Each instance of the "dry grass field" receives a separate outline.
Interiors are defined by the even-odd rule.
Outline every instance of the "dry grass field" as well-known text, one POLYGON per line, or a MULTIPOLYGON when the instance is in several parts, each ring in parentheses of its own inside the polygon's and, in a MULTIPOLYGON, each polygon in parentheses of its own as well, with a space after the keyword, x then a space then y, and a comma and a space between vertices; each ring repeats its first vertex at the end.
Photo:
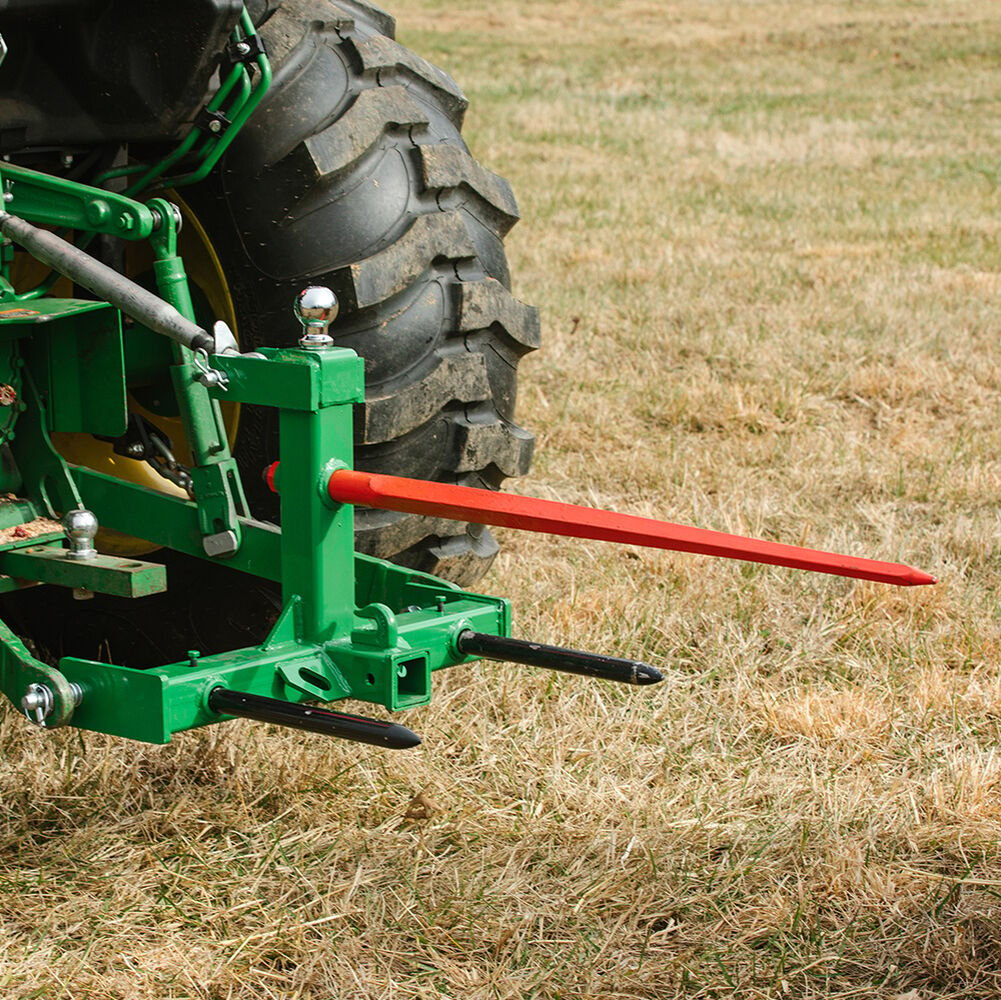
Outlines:
POLYGON ((402 719, 426 738, 419 750, 397 754, 239 723, 181 735, 170 747, 150 748, 74 731, 34 732, 9 708, 0 722, 0 996, 20 1000, 657 1000, 676 998, 936 1000, 1001 997, 1001 560, 998 506, 1001 490, 1001 19, 990 0, 715 0, 493 0, 396 0, 401 39, 453 73, 472 99, 467 138, 481 160, 513 182, 525 218, 509 239, 517 293, 543 309, 546 350, 525 363, 520 416, 540 437, 534 474, 522 491, 916 565, 940 577, 937 587, 907 590, 746 564, 511 533, 483 589, 515 600, 517 634, 645 659, 666 672, 660 687, 633 690, 499 664, 439 675, 435 703, 402 719))

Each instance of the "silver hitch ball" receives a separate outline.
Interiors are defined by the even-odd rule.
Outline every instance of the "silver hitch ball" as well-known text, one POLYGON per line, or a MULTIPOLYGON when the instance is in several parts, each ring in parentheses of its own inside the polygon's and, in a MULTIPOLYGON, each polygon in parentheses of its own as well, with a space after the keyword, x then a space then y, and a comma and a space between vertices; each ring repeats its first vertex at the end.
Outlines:
POLYGON ((64 557, 71 560, 87 560, 96 558, 97 551, 93 543, 99 527, 98 519, 91 511, 84 509, 76 509, 66 513, 61 521, 69 542, 69 549, 64 557))
POLYGON ((323 349, 333 346, 334 340, 327 332, 330 325, 337 317, 339 310, 339 305, 336 297, 332 290, 323 286, 311 286, 301 290, 296 297, 294 304, 294 312, 303 329, 303 334, 299 342, 300 347, 308 349, 323 349))

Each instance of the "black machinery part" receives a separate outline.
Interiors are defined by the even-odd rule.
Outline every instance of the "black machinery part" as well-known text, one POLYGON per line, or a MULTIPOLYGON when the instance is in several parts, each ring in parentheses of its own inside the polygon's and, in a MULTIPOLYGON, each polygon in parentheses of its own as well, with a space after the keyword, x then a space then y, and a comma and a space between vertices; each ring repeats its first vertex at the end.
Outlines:
POLYGON ((0 154, 50 147, 61 149, 123 143, 159 143, 172 138, 202 107, 211 78, 244 6, 240 0, 172 0, 165 2, 125 0, 5 0, 0 25, 9 51, 0 69, 0 154))

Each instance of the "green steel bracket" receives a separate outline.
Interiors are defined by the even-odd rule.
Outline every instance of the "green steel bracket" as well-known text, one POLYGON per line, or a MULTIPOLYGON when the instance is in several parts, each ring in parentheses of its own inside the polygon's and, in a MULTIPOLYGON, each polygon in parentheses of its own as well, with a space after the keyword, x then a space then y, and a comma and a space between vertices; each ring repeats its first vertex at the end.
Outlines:
MULTIPOLYGON (((216 656, 194 657, 182 662, 148 670, 138 670, 69 657, 60 660, 59 668, 66 679, 79 685, 82 691, 81 703, 73 714, 72 725, 151 743, 168 743, 173 733, 221 721, 222 717, 208 709, 207 699, 212 687, 227 686, 244 692, 295 701, 316 700, 316 695, 301 693, 295 699, 279 671, 282 666, 308 671, 321 678, 326 668, 322 651, 292 642, 277 645, 266 651, 255 648, 234 651, 216 656)), ((330 690, 329 699, 344 697, 349 692, 330 690)))
MULTIPOLYGON (((152 199, 147 206, 123 196, 5 163, 0 169, 8 211, 26 220, 93 233, 105 233, 132 240, 149 239, 155 256, 154 269, 159 295, 192 322, 195 315, 185 270, 177 251, 178 209, 165 199, 152 199)), ((198 369, 192 352, 175 344, 175 365, 171 371, 180 414, 194 459, 192 481, 199 508, 199 519, 205 555, 224 556, 233 554, 241 544, 238 516, 249 513, 239 474, 230 451, 218 403, 208 395, 206 388, 197 382, 198 369)), ((87 374, 111 370, 97 366, 85 368, 78 363, 60 366, 69 389, 87 374)), ((92 401, 91 406, 104 406, 108 398, 99 390, 77 395, 92 401)), ((56 393, 57 406, 80 406, 69 392, 56 393)), ((114 431, 86 428, 93 433, 115 436, 124 432, 124 426, 114 431)), ((116 392, 125 396, 124 368, 117 379, 116 392)), ((54 356, 57 347, 49 345, 54 356)), ((83 330, 77 335, 86 340, 83 330)))
POLYGON ((100 301, 69 299, 45 298, 26 304, 19 304, 13 307, 0 310, 0 331, 3 337, 19 338, 34 336, 38 331, 33 328, 33 324, 49 324, 61 318, 72 316, 78 317, 88 312, 95 311, 105 312, 112 308, 108 303, 100 301))
MULTIPOLYGON (((69 466, 69 473, 84 507, 96 513, 102 525, 132 536, 194 556, 205 557, 197 505, 191 501, 132 484, 79 466, 69 466)), ((270 580, 281 580, 281 531, 277 526, 243 517, 238 519, 242 541, 239 551, 225 561, 228 567, 270 580)))
MULTIPOLYGON (((356 625, 349 637, 326 644, 324 648, 350 684, 352 697, 382 705, 392 711, 427 704, 431 697, 431 673, 470 660, 456 649, 457 636, 464 630, 509 635, 510 607, 506 600, 449 589, 438 580, 438 585, 425 588, 433 593, 432 604, 412 604, 412 610, 395 613, 383 604, 373 604, 357 611, 356 625)), ((411 580, 405 583, 407 592, 415 602, 420 599, 420 585, 411 580)))
POLYGON ((343 348, 332 348, 322 351, 262 348, 260 358, 234 355, 213 355, 210 359, 212 367, 226 374, 229 381, 226 392, 218 389, 209 390, 215 398, 295 410, 315 411, 340 404, 361 402, 364 398, 364 363, 354 352, 343 348))
POLYGON ((353 449, 353 404, 363 399, 363 361, 352 351, 336 347, 320 351, 296 349, 262 351, 263 359, 213 355, 212 364, 229 376, 228 397, 237 402, 279 406, 279 446, 282 462, 282 506, 281 573, 284 603, 300 598, 304 640, 320 642, 350 633, 354 606, 353 580, 344 570, 354 558, 353 508, 328 502, 323 489, 333 461, 347 464, 353 449))
POLYGON ((132 240, 144 239, 150 236, 158 224, 158 217, 146 206, 127 197, 4 162, 1 171, 6 210, 28 221, 79 231, 110 235, 132 240))
MULTIPOLYGON (((38 299, 30 309, 18 308, 13 313, 37 312, 37 316, 10 316, 7 323, 26 326, 33 337, 23 353, 41 394, 46 398, 46 426, 49 431, 83 432, 111 437, 124 434, 127 424, 127 406, 120 312, 105 303, 80 300, 38 299), (38 328, 44 322, 44 332, 38 328)), ((0 321, 5 320, 0 310, 0 321)))
MULTIPOLYGON (((466 593, 432 577, 366 557, 357 568, 364 576, 378 563, 385 578, 393 578, 391 591, 412 600, 422 593, 436 592, 433 605, 413 610, 380 608, 373 635, 359 645, 352 636, 320 645, 303 641, 297 599, 290 601, 262 645, 210 656, 191 654, 187 660, 144 671, 65 656, 58 664, 62 677, 80 687, 81 700, 71 719, 74 726, 152 743, 167 743, 174 733, 226 719, 208 709, 208 692, 218 686, 293 702, 332 701, 350 697, 398 710, 428 703, 431 696, 431 672, 472 659, 455 650, 455 637, 465 629, 508 635, 510 607, 504 599, 466 593), (378 647, 379 628, 395 641, 391 648, 378 647)), ((374 621, 368 608, 354 619, 359 633, 374 621)))
MULTIPOLYGON (((219 404, 197 380, 199 373, 194 352, 176 343, 173 347, 175 362, 171 374, 181 418, 194 461, 191 473, 204 553, 210 556, 230 556, 239 550, 242 540, 239 515, 247 515, 248 509, 238 469, 231 455, 219 404)), ((195 321, 195 312, 183 262, 177 251, 178 211, 169 201, 154 198, 148 204, 163 222, 149 240, 155 256, 153 267, 159 295, 188 319, 195 321)))
MULTIPOLYGON (((351 466, 354 405, 364 400, 364 362, 349 350, 264 349, 260 356, 206 355, 175 346, 170 374, 193 459, 193 500, 183 499, 66 463, 51 443, 50 432, 71 431, 118 437, 126 431, 125 354, 118 312, 103 303, 58 302, 42 298, 55 276, 19 296, 9 284, 10 246, 0 252, 0 339, 11 355, 0 367, 0 383, 17 383, 18 414, 0 429, 17 460, 19 497, 0 506, 0 532, 16 532, 20 523, 85 506, 103 526, 200 558, 225 556, 230 568, 282 584, 283 612, 257 646, 204 656, 193 650, 184 661, 144 670, 64 656, 56 670, 41 663, 0 621, 0 688, 16 704, 24 703, 47 726, 66 724, 154 743, 168 742, 176 732, 228 719, 209 705, 215 687, 297 703, 355 698, 396 710, 428 703, 433 672, 473 659, 457 647, 463 632, 509 635, 511 607, 502 599, 467 593, 446 581, 354 553, 353 506, 332 501, 326 488, 332 469, 351 466), (279 408, 282 528, 251 520, 219 410, 221 400, 279 408)), ((150 240, 157 293, 190 321, 195 319, 190 286, 177 247, 178 211, 162 198, 141 205, 132 198, 0 163, 0 178, 8 212, 27 220, 92 235, 150 240)), ((62 547, 62 531, 27 539, 0 534, 0 591, 38 581, 134 598, 165 589, 163 566, 107 556, 73 560, 62 547)), ((234 121, 225 141, 193 133, 153 168, 132 164, 104 176, 132 178, 130 194, 156 183, 164 187, 196 181, 208 171, 266 91, 271 76, 267 58, 257 57, 257 80, 241 65, 228 70, 210 106, 234 121), (164 180, 165 172, 184 163, 192 173, 164 180)), ((233 44, 250 39, 255 29, 245 11, 233 44)), ((236 711, 235 702, 212 702, 236 711)))
MULTIPOLYGON (((59 543, 60 547, 66 536, 61 526, 52 521, 48 525, 36 524, 30 535, 26 529, 20 536, 10 529, 35 521, 37 516, 34 506, 28 501, 8 500, 0 505, 0 555, 18 549, 51 543, 59 543)), ((0 575, 0 594, 36 586, 40 582, 29 577, 0 575)))
MULTIPOLYGON (((215 687, 297 703, 355 698, 396 710, 428 703, 433 672, 471 659, 456 647, 462 631, 507 635, 511 624, 507 601, 469 593, 431 576, 353 553, 353 506, 331 502, 325 486, 333 468, 349 464, 352 455, 352 406, 363 398, 363 361, 350 351, 332 347, 324 350, 267 350, 261 358, 219 354, 206 360, 228 379, 228 397, 237 402, 278 406, 283 530, 231 513, 242 543, 226 562, 231 568, 281 582, 284 610, 260 645, 204 657, 193 651, 185 661, 144 670, 64 656, 56 672, 35 661, 14 636, 0 630, 3 690, 17 703, 33 682, 47 687, 56 706, 45 725, 64 723, 152 743, 168 742, 173 733, 227 719, 209 707, 209 694, 215 687)), ((33 365, 24 375, 28 408, 18 426, 18 461, 22 464, 27 497, 8 516, 13 524, 40 509, 51 514, 84 505, 104 526, 203 558, 205 493, 195 503, 63 462, 49 441, 50 411, 70 405, 73 425, 85 426, 86 406, 74 404, 76 387, 52 378, 43 394, 31 374, 47 356, 36 342, 29 344, 33 365)), ((22 578, 132 596, 162 588, 162 567, 150 568, 135 560, 69 561, 53 538, 0 549, 0 572, 9 581, 22 578)), ((12 336, 29 324, 11 324, 12 336)))
POLYGON ((78 700, 78 691, 74 690, 69 679, 59 671, 49 667, 33 657, 21 641, 4 623, 0 620, 0 688, 14 705, 20 705, 31 684, 44 685, 52 695, 52 707, 44 723, 46 727, 54 727, 66 724, 73 713, 78 700))
POLYGON ((120 597, 137 598, 167 590, 166 571, 163 565, 99 554, 87 560, 74 560, 67 558, 67 550, 60 545, 46 544, 8 550, 0 553, 0 574, 14 578, 88 590, 120 597))
MULTIPOLYGON (((11 270, 15 253, 13 243, 8 240, 2 240, 0 244, 0 303, 14 300, 16 296, 16 290, 11 282, 11 270)), ((2 195, 2 175, 0 175, 0 195, 2 195)))

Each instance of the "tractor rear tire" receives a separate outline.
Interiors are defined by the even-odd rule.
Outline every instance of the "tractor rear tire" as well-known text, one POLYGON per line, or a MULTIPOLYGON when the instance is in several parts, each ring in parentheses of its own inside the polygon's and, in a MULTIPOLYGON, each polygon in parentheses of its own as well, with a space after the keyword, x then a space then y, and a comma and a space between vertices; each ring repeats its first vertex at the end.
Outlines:
MULTIPOLYGON (((285 0, 260 28, 275 72, 272 87, 210 180, 185 193, 213 241, 235 303, 242 349, 295 344, 301 332, 290 311, 294 295, 307 284, 329 285, 342 305, 331 332, 337 344, 355 349, 365 359, 366 401, 356 411, 356 466, 365 470, 491 488, 528 470, 534 438, 514 422, 517 363, 539 343, 537 312, 514 298, 501 239, 519 217, 509 185, 473 160, 459 132, 467 102, 451 78, 393 40, 393 18, 361 0, 285 0)), ((483 575, 498 549, 487 528, 361 508, 355 517, 358 550, 470 585, 483 575)), ((277 499, 262 485, 261 470, 277 457, 277 422, 275 409, 246 407, 241 416, 235 451, 255 517, 278 520, 277 499)))

